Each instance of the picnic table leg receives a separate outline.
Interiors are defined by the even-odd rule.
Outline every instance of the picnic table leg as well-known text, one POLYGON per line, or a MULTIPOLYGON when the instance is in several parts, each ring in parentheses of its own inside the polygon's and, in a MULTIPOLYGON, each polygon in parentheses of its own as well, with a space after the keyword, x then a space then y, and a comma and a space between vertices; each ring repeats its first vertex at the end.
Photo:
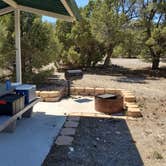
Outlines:
POLYGON ((24 118, 30 118, 32 116, 33 108, 34 107, 31 108, 25 112, 22 116, 24 118))
POLYGON ((16 127, 16 120, 14 121, 12 123, 11 122, 9 126, 8 124, 8 128, 7 126, 3 131, 4 132, 14 132, 16 127))

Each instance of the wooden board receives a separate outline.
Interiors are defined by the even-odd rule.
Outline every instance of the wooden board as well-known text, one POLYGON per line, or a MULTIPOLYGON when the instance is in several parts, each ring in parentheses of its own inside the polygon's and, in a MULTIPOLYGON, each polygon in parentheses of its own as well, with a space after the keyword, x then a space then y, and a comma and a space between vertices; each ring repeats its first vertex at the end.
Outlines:
POLYGON ((12 116, 0 116, 0 132, 4 130, 6 128, 12 123, 17 120, 17 118, 21 117, 22 115, 23 114, 30 109, 37 103, 41 101, 41 100, 42 99, 38 98, 32 102, 27 106, 19 112, 16 114, 12 116))

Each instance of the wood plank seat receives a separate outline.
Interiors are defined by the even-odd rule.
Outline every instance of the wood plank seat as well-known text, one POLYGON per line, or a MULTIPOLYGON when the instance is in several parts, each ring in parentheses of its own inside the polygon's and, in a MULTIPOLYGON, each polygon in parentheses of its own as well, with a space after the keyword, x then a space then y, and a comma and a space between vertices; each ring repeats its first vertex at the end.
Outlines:
POLYGON ((31 116, 33 110, 33 106, 37 103, 41 101, 41 99, 39 98, 37 98, 28 105, 26 107, 16 114, 12 116, 0 116, 0 132, 4 131, 5 132, 14 132, 14 131, 16 127, 16 123, 17 119, 21 117, 26 118, 32 117, 31 116))

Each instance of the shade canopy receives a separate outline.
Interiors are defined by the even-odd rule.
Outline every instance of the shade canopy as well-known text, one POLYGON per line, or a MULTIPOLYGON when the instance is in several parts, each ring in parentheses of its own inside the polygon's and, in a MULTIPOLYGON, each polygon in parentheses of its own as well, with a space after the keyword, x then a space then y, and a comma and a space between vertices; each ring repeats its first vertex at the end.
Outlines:
POLYGON ((20 22, 20 11, 23 11, 41 15, 44 15, 61 19, 72 22, 72 21, 79 20, 80 18, 79 11, 77 6, 74 0, 0 0, 0 15, 3 15, 14 11, 15 15, 15 38, 16 58, 16 81, 22 83, 22 73, 21 54, 21 43, 20 22))
POLYGON ((32 13, 37 14, 44 15, 61 19, 68 21, 73 21, 79 19, 80 17, 78 10, 78 8, 74 0, 0 0, 0 15, 5 15, 3 14, 9 13, 17 9, 21 11, 29 12, 32 13))

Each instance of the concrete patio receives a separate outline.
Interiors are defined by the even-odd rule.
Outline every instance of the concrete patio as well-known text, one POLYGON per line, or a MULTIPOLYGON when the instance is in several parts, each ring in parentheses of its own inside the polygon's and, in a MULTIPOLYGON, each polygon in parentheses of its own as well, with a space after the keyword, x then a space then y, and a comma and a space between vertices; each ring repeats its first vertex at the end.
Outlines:
POLYGON ((116 115, 112 116, 101 113, 95 111, 94 106, 94 97, 82 97, 76 96, 74 97, 64 99, 59 102, 40 102, 35 105, 33 111, 34 112, 31 118, 18 120, 16 129, 14 133, 0 133, 0 160, 1 165, 6 166, 14 166, 12 165, 20 166, 24 165, 25 166, 35 165, 36 166, 40 166, 44 160, 48 153, 55 139, 59 133, 66 119, 66 116, 79 116, 100 117, 110 118, 110 117, 127 118, 121 115, 116 115))
POLYGON ((58 134, 65 121, 66 117, 64 116, 55 116, 54 111, 50 112, 49 106, 44 109, 38 109, 38 106, 42 105, 42 103, 40 103, 36 106, 35 106, 33 115, 31 118, 18 120, 16 129, 14 133, 0 133, 0 165, 5 166, 40 166, 48 153, 52 145, 53 141, 58 134))
MULTIPOLYGON (((33 114, 31 118, 23 119, 17 121, 17 126, 15 132, 11 133, 0 133, 0 165, 7 166, 14 166, 12 165, 20 166, 24 165, 25 166, 35 165, 36 166, 40 166, 47 155, 52 145, 54 140, 59 133, 66 119, 66 114, 73 113, 83 112, 87 113, 90 111, 94 112, 93 98, 87 97, 89 98, 84 97, 80 98, 79 96, 74 98, 65 99, 59 102, 49 103, 45 102, 41 102, 35 105, 33 110, 33 114)), ((3 118, 0 119, 3 121, 3 118)))

